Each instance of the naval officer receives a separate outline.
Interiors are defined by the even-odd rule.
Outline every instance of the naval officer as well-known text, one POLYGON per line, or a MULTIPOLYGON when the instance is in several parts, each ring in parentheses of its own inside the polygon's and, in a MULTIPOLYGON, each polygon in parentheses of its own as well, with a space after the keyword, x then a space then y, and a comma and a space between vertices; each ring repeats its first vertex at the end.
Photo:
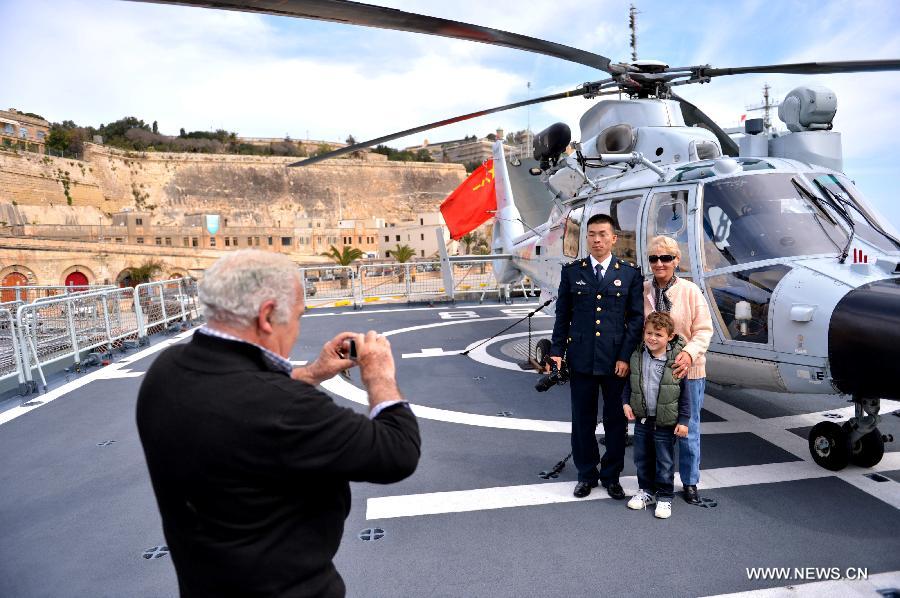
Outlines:
POLYGON ((612 498, 621 500, 626 497, 618 479, 623 468, 627 425, 621 406, 621 397, 626 377, 629 372, 629 358, 640 340, 643 318, 642 276, 638 268, 614 256, 611 252, 617 240, 613 218, 599 213, 587 221, 587 243, 590 255, 586 258, 563 265, 556 306, 556 316, 549 355, 559 366, 564 354, 571 376, 572 432, 572 455, 578 474, 574 495, 579 498, 587 497, 593 488, 602 484, 612 498), (595 434, 598 412, 598 391, 602 393, 606 451, 601 460, 595 434))

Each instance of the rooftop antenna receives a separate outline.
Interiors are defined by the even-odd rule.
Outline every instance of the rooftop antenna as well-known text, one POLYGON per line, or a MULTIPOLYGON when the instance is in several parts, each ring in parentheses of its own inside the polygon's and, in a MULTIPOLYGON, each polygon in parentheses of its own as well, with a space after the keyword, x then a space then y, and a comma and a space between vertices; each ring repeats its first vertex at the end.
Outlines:
POLYGON ((631 4, 629 10, 629 28, 631 32, 630 40, 630 44, 632 51, 632 62, 637 62, 637 46, 636 23, 636 16, 639 12, 633 4, 631 4))

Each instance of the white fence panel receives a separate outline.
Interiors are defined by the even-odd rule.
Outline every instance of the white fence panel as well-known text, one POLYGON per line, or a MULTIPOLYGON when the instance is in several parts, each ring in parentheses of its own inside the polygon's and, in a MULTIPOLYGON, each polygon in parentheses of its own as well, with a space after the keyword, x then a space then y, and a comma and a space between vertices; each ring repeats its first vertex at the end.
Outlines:
POLYGON ((303 277, 306 299, 328 299, 332 300, 353 299, 354 295, 354 287, 357 274, 354 267, 348 266, 323 266, 321 267, 308 267, 300 268, 303 277))

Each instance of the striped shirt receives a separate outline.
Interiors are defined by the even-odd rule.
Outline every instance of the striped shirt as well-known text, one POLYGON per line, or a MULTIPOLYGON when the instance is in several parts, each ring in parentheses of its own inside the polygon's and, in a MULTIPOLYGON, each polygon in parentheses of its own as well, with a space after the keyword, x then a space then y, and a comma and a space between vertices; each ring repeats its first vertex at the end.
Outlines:
POLYGON ((260 345, 210 327, 205 325, 196 331, 209 336, 226 340, 248 344, 260 349, 264 359, 271 370, 280 373, 291 376, 294 366, 290 361, 260 345))

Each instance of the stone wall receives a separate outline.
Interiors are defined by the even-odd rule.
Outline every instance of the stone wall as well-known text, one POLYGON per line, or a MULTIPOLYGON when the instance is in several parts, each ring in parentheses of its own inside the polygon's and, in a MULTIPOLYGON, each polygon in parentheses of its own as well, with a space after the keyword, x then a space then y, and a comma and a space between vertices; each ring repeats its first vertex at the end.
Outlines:
POLYGON ((24 152, 0 152, 0 205, 25 206, 73 206, 65 222, 55 222, 59 216, 50 211, 39 221, 43 224, 97 224, 97 213, 108 214, 127 208, 153 210, 153 224, 180 225, 185 214, 199 212, 221 213, 234 224, 292 226, 295 218, 316 217, 337 218, 338 211, 344 219, 378 217, 393 221, 412 218, 416 213, 431 211, 467 176, 462 165, 337 159, 302 168, 286 168, 293 158, 226 155, 124 152, 93 144, 86 144, 84 161, 43 156, 24 152))
POLYGON ((167 278, 174 274, 198 276, 220 256, 221 252, 185 248, 126 245, 107 243, 95 243, 7 237, 0 239, 0 280, 9 273, 15 271, 25 274, 30 285, 63 285, 67 275, 76 269, 86 274, 90 283, 114 283, 123 271, 140 265, 151 259, 162 261, 165 267, 159 276, 167 278))

